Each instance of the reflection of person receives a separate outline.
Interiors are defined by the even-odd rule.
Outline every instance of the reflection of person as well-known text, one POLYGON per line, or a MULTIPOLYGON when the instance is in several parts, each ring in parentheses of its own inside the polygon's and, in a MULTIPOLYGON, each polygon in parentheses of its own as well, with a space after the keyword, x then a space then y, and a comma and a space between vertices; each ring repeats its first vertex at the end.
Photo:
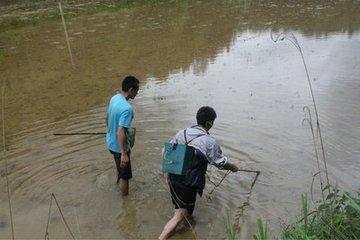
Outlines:
POLYGON ((160 239, 167 239, 174 231, 177 225, 185 218, 189 219, 192 215, 195 205, 197 192, 201 197, 205 184, 205 175, 208 163, 220 169, 229 170, 234 172, 238 171, 238 167, 233 164, 223 155, 220 147, 214 138, 208 132, 211 128, 217 116, 213 108, 207 106, 199 108, 196 117, 198 125, 179 131, 170 141, 170 143, 186 144, 193 149, 196 159, 192 165, 187 171, 185 175, 177 175, 169 173, 167 177, 172 201, 175 207, 175 213, 165 226, 159 238, 160 239))
POLYGON ((117 183, 119 183, 121 178, 121 184, 120 188, 123 196, 128 195, 129 187, 129 181, 132 177, 132 172, 130 160, 130 145, 129 140, 135 137, 128 134, 132 132, 131 127, 134 114, 133 108, 128 101, 130 99, 134 99, 139 89, 139 80, 132 76, 126 76, 122 82, 122 91, 116 94, 111 98, 107 108, 106 122, 107 126, 106 140, 106 144, 109 150, 113 155, 116 165, 118 174, 117 179, 117 183))

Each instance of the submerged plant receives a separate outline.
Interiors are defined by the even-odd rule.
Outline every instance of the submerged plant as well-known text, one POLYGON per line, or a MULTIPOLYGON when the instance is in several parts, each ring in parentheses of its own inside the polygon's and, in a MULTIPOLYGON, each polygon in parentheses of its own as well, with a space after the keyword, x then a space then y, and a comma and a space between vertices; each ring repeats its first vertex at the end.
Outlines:
POLYGON ((237 234, 235 226, 231 219, 230 213, 231 212, 227 211, 226 218, 225 217, 225 222, 226 236, 228 240, 233 240, 237 239, 237 234))
POLYGON ((260 219, 258 219, 257 222, 257 227, 258 229, 256 235, 254 235, 254 239, 257 240, 266 240, 270 239, 268 231, 268 227, 266 223, 264 224, 262 220, 260 219))

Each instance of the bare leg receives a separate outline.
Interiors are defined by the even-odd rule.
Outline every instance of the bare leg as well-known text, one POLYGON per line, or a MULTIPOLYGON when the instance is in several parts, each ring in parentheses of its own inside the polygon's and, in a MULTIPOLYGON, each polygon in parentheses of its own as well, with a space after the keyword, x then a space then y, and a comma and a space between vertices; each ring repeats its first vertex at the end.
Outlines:
POLYGON ((159 240, 164 240, 169 238, 172 234, 179 222, 181 222, 187 214, 187 210, 185 209, 176 209, 175 212, 174 216, 168 221, 163 230, 160 236, 159 235, 159 240))
POLYGON ((117 170, 117 180, 116 182, 118 185, 121 179, 120 177, 121 167, 120 162, 120 158, 116 158, 114 154, 114 156, 115 162, 117 170))
POLYGON ((181 222, 177 225, 174 231, 177 233, 181 233, 187 231, 195 226, 196 221, 195 220, 192 215, 190 215, 188 214, 186 218, 183 218, 181 222))
POLYGON ((121 183, 120 188, 122 195, 123 196, 127 196, 129 193, 129 181, 127 180, 121 179, 121 183))

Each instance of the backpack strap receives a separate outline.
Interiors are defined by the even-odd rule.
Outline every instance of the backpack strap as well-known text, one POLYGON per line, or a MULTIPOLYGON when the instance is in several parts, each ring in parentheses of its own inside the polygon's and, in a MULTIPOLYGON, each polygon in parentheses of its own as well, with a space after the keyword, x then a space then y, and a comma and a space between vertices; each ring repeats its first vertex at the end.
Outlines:
POLYGON ((187 140, 186 133, 186 129, 184 129, 184 134, 185 144, 187 145, 195 139, 208 134, 205 133, 203 134, 200 134, 196 136, 192 139, 189 141, 187 140))
POLYGON ((186 134, 186 127, 183 132, 184 132, 184 134, 185 144, 188 145, 186 134))

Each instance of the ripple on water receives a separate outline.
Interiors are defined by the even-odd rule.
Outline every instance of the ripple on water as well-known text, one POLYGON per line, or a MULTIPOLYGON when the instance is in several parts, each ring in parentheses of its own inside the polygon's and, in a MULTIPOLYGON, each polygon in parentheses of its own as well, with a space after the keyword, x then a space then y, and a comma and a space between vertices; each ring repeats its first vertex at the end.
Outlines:
MULTIPOLYGON (((31 32, 26 42, 19 41, 15 54, 10 54, 3 73, 9 86, 6 102, 7 146, 7 159, 17 225, 28 236, 43 232, 49 204, 49 193, 55 193, 71 225, 82 238, 156 238, 162 227, 174 212, 166 185, 160 174, 162 144, 179 130, 194 123, 196 110, 203 105, 212 105, 218 114, 212 133, 223 147, 224 152, 243 168, 262 170, 251 197, 250 204, 241 219, 241 237, 245 239, 252 236, 257 218, 264 217, 278 227, 281 219, 294 215, 300 193, 308 190, 314 168, 311 135, 308 128, 300 125, 303 117, 302 106, 311 104, 303 67, 295 48, 284 43, 273 44, 263 23, 271 24, 268 18, 281 17, 281 28, 291 29, 302 45, 313 83, 319 108, 331 176, 350 189, 358 188, 359 131, 357 126, 359 113, 358 100, 359 35, 355 30, 354 22, 341 17, 335 18, 340 30, 351 28, 348 35, 332 33, 325 30, 310 31, 305 27, 272 10, 254 4, 238 11, 229 11, 224 2, 218 4, 201 2, 188 5, 177 12, 176 5, 136 8, 134 14, 115 13, 89 17, 80 17, 85 23, 72 20, 71 33, 83 32, 80 38, 72 39, 77 55, 78 67, 75 72, 66 63, 68 57, 65 51, 54 48, 53 43, 63 41, 62 28, 54 23, 47 23, 37 28, 19 30, 19 34, 31 32), (118 81, 112 80, 130 72, 142 77, 141 91, 133 103, 135 110, 135 124, 138 130, 137 139, 132 155, 133 175, 129 198, 122 198, 115 182, 116 176, 114 161, 104 146, 104 136, 53 136, 53 132, 105 132, 105 103, 111 88, 118 87, 118 81), (245 25, 250 30, 239 29, 237 22, 254 6, 259 9, 250 13, 245 25), (144 19, 149 19, 160 24, 162 31, 150 30, 144 19), (99 38, 85 30, 84 25, 91 24, 92 31, 106 33, 99 38), (42 42, 44 33, 50 46, 32 42, 42 42), (164 24, 158 20, 160 11, 164 24)), ((197 222, 196 229, 200 238, 220 238, 224 236, 223 218, 229 209, 233 217, 246 198, 253 176, 246 173, 230 174, 213 193, 211 202, 206 199, 213 187, 210 181, 218 183, 226 172, 209 167, 207 184, 203 198, 198 198, 195 214, 197 222)), ((8 233, 6 189, 3 181, 1 189, 0 238, 8 233)), ((58 214, 54 211, 52 219, 52 235, 61 238, 67 236, 58 214)), ((191 233, 187 232, 177 237, 191 239, 191 233)), ((0 174, 4 176, 4 161, 0 161, 0 174)), ((342 16, 342 8, 336 13, 342 16)))

